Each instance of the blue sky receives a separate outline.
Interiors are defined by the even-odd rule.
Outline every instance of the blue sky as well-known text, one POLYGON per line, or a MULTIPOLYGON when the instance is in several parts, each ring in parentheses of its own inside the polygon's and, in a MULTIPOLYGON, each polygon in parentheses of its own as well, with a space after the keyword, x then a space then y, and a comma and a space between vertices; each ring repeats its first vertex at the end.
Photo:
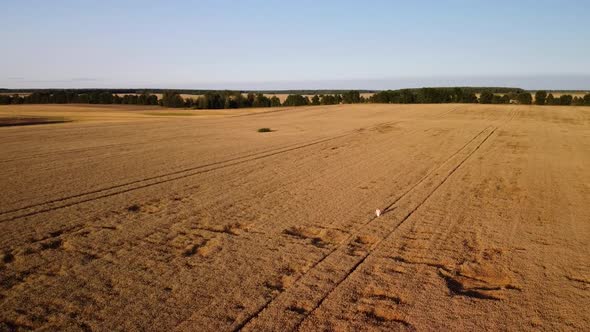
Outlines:
POLYGON ((590 1, 256 1, 52 1, 2 0, 0 26, 0 87, 129 87, 267 89, 310 88, 357 88, 376 89, 444 85, 515 85, 531 89, 590 89, 590 1))

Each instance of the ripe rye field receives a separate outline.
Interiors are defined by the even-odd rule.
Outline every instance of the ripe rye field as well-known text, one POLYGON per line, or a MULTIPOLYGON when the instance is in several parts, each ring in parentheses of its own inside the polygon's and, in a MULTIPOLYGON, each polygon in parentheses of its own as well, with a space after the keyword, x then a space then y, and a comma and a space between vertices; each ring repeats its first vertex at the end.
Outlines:
POLYGON ((55 117, 73 122, 0 128, 0 330, 177 330, 181 331, 342 330, 590 330, 590 107, 449 104, 435 105, 355 105, 226 111, 183 111, 141 107, 58 105, 0 106, 0 117, 55 117), (272 133, 257 133, 260 127, 272 128, 272 133), (386 211, 376 219, 376 208, 386 211))

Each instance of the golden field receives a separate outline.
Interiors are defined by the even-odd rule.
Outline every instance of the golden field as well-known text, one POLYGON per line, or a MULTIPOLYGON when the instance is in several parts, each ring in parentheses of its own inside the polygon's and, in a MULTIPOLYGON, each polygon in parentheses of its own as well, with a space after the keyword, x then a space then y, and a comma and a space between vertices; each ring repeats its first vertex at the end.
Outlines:
POLYGON ((160 331, 375 330, 543 330, 590 330, 590 111, 590 107, 453 104, 427 105, 358 104, 291 108, 195 111, 136 106, 27 105, 0 106, 0 118, 60 118, 68 123, 0 128, 0 189, 0 330, 156 330, 160 331), (274 130, 269 133, 257 133, 262 126, 274 130))

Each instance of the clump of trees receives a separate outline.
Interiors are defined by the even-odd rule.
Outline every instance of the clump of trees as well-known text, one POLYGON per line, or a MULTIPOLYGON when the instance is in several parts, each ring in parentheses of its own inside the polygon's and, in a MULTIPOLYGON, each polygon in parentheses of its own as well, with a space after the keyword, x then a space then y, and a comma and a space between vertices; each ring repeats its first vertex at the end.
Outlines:
POLYGON ((403 104, 424 103, 448 103, 452 102, 459 103, 477 103, 478 99, 474 91, 462 88, 423 88, 419 89, 407 89, 380 91, 369 98, 369 103, 399 103, 403 104))
POLYGON ((345 104, 349 104, 360 103, 364 102, 364 98, 360 96, 360 92, 355 90, 351 90, 346 92, 342 94, 342 102, 345 104))
POLYGON ((522 92, 517 95, 516 100, 517 100, 519 104, 529 105, 532 104, 532 96, 530 93, 526 92, 522 92))
POLYGON ((320 97, 318 95, 314 95, 311 99, 311 105, 319 105, 321 104, 320 97))
POLYGON ((270 99, 271 103, 271 107, 277 107, 281 106, 281 103, 279 98, 275 96, 272 96, 270 99))
POLYGON ((547 91, 537 91, 535 94, 535 105, 558 105, 567 106, 571 105, 576 106, 590 106, 590 93, 586 94, 582 97, 578 96, 573 96, 569 94, 562 94, 557 98, 551 93, 547 93, 547 91))
POLYGON ((176 92, 167 91, 165 92, 164 92, 162 97, 160 101, 159 102, 160 105, 166 107, 176 107, 180 108, 185 106, 185 102, 181 95, 176 92))
POLYGON ((538 105, 545 105, 547 98, 547 92, 545 91, 537 91, 535 94, 535 104, 538 105))
POLYGON ((490 104, 492 103, 494 98, 494 94, 493 93, 488 91, 483 91, 485 92, 482 92, 479 98, 479 103, 484 104, 490 104))
POLYGON ((230 109, 256 107, 267 107, 280 106, 280 100, 275 96, 269 98, 260 93, 256 94, 250 93, 245 96, 240 92, 225 91, 221 92, 208 92, 195 99, 189 98, 185 102, 185 107, 191 107, 197 109, 230 109))
POLYGON ((478 101, 482 104, 508 104, 518 95, 514 93, 513 93, 501 95, 493 93, 489 91, 485 91, 481 93, 478 101))
POLYGON ((509 104, 511 101, 511 99, 509 95, 507 94, 501 96, 499 95, 494 94, 492 98, 492 104, 509 104))
POLYGON ((573 100, 573 97, 570 95, 561 95, 559 99, 559 104, 562 105, 571 105, 573 100))
POLYGON ((287 97, 282 106, 300 106, 309 105, 310 101, 308 97, 305 97, 301 95, 296 94, 292 94, 287 97))
POLYGON ((335 94, 331 95, 321 95, 319 96, 320 100, 320 105, 331 105, 340 104, 342 101, 342 96, 339 94, 335 94))

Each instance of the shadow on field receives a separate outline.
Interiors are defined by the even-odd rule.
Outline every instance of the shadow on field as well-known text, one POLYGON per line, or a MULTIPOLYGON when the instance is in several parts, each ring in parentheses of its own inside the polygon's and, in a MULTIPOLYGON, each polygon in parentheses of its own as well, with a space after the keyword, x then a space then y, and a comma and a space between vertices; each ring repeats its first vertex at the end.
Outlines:
POLYGON ((64 123, 71 122, 71 120, 60 118, 54 118, 32 117, 17 117, 13 118, 0 118, 0 127, 24 126, 33 125, 51 124, 64 123))

